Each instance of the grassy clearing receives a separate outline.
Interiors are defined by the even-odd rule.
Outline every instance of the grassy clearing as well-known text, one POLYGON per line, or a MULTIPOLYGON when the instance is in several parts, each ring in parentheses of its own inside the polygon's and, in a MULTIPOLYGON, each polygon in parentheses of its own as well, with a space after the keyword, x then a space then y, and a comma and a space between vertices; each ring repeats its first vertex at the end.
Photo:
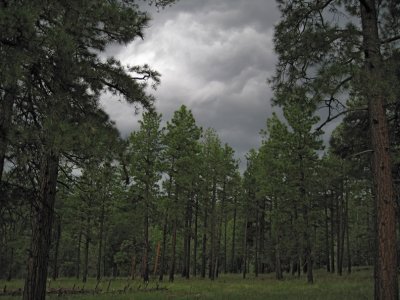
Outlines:
MULTIPOLYGON (((243 280, 240 275, 223 275, 217 280, 213 282, 209 280, 194 279, 186 280, 178 277, 174 283, 162 283, 159 287, 165 287, 169 290, 159 291, 142 291, 143 285, 139 280, 129 281, 125 279, 111 280, 110 291, 121 290, 130 283, 131 291, 124 294, 73 295, 60 297, 54 294, 47 299, 96 300, 114 299, 120 300, 197 299, 226 299, 230 300, 271 299, 280 299, 284 300, 291 299, 321 299, 325 300, 336 299, 373 299, 373 291, 372 270, 355 271, 350 275, 339 276, 326 273, 322 270, 315 273, 315 283, 309 286, 305 281, 305 276, 299 279, 286 275, 285 281, 276 281, 273 274, 265 275, 256 278, 252 276, 243 280)), ((60 279, 49 284, 53 288, 64 287, 62 288, 82 287, 82 283, 72 279, 60 279)), ((7 284, 8 289, 14 289, 22 287, 22 280, 17 280, 10 282, 0 281, 1 287, 7 284)), ((96 285, 95 279, 90 279, 85 286, 85 289, 94 289, 96 285)), ((98 287, 105 291, 110 281, 106 280, 100 283, 98 287)), ((15 300, 19 297, 0 297, 0 300, 15 300)), ((156 282, 152 282, 147 286, 151 289, 156 287, 156 282)))

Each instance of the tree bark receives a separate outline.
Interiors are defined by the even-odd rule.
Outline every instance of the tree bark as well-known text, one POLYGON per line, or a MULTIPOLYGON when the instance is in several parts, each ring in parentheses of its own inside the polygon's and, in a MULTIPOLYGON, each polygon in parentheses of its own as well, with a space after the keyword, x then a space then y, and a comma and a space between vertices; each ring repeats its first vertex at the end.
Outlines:
MULTIPOLYGON (((207 229, 208 223, 207 225, 208 217, 208 207, 207 203, 205 203, 204 210, 204 217, 203 230, 202 249, 202 258, 201 277, 204 278, 205 278, 206 271, 207 255, 206 250, 207 252, 207 229)), ((205 201, 207 201, 207 197, 205 197, 205 201)))
POLYGON ((199 207, 198 198, 196 195, 195 210, 195 222, 194 227, 195 225, 194 232, 194 236, 193 255, 193 276, 196 277, 197 275, 197 255, 198 239, 197 234, 198 236, 198 211, 199 207))
POLYGON ((215 230, 216 224, 216 189, 217 187, 216 178, 213 178, 212 194, 211 209, 211 224, 210 241, 211 243, 210 248, 209 269, 209 278, 214 281, 215 275, 215 263, 216 239, 215 234, 216 228, 215 230))
POLYGON ((234 201, 233 222, 232 235, 231 255, 231 271, 232 273, 236 273, 237 272, 236 268, 235 259, 235 250, 236 230, 236 223, 237 213, 236 202, 236 198, 235 196, 234 201))
POLYGON ((103 244, 104 226, 105 210, 105 206, 104 199, 102 199, 101 210, 100 219, 99 238, 98 250, 97 265, 97 275, 96 277, 98 282, 101 278, 101 270, 102 254, 103 244))
POLYGON ((2 100, 0 103, 0 184, 2 181, 2 177, 4 168, 5 160, 6 153, 9 142, 9 132, 11 127, 13 110, 14 99, 16 93, 15 89, 11 89, 8 91, 6 91, 2 100))
POLYGON ((330 236, 331 238, 330 242, 331 260, 331 272, 334 273, 335 273, 335 261, 334 242, 335 229, 334 218, 335 213, 334 204, 334 196, 331 192, 330 197, 330 224, 331 232, 330 236))
POLYGON ((165 266, 166 247, 167 234, 168 218, 168 210, 166 210, 165 215, 163 227, 163 234, 162 249, 160 266, 159 275, 159 281, 163 281, 164 270, 165 266))
POLYGON ((85 244, 84 261, 84 269, 83 271, 82 282, 84 282, 84 284, 87 280, 88 272, 89 256, 90 238, 90 224, 91 220, 89 216, 88 215, 86 222, 85 244))
POLYGON ((325 256, 327 273, 331 271, 330 266, 330 258, 329 235, 329 228, 328 211, 328 207, 327 203, 328 199, 327 195, 325 194, 324 210, 325 216, 325 251, 326 255, 325 256))
POLYGON ((385 75, 383 69, 383 59, 380 50, 380 44, 376 6, 377 4, 375 0, 365 0, 360 2, 361 19, 362 27, 363 45, 365 56, 365 91, 364 89, 365 96, 368 100, 369 116, 369 122, 371 138, 371 144, 373 152, 371 161, 376 205, 377 260, 375 262, 375 299, 383 299, 387 300, 398 299, 399 295, 398 289, 397 270, 396 241, 396 223, 394 194, 392 172, 392 165, 390 155, 389 133, 386 113, 385 110, 385 75))
POLYGON ((61 237, 61 223, 60 216, 57 220, 56 241, 54 257, 53 266, 53 280, 56 280, 58 277, 58 264, 59 248, 61 237))
POLYGON ((59 155, 57 151, 51 146, 43 153, 40 170, 40 189, 39 196, 33 207, 31 247, 28 260, 27 275, 25 282, 23 297, 24 300, 41 300, 45 299, 46 293, 46 288, 49 254, 53 221, 58 171, 59 155))

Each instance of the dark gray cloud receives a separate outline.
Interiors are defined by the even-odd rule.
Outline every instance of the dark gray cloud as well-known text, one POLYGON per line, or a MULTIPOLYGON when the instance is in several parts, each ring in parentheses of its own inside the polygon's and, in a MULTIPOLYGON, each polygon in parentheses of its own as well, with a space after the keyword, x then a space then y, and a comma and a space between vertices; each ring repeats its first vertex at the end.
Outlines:
MULTIPOLYGON (((273 75, 276 62, 276 57, 273 51, 273 27, 280 17, 275 1, 255 0, 181 0, 174 5, 158 12, 153 9, 149 9, 153 19, 143 41, 136 41, 124 47, 116 46, 108 48, 107 55, 114 55, 124 63, 134 65, 147 63, 162 74, 162 83, 153 94, 157 97, 156 107, 163 115, 165 120, 169 120, 174 112, 182 103, 190 108, 200 126, 215 128, 223 141, 231 145, 237 151, 237 155, 243 162, 245 153, 251 148, 258 147, 260 142, 259 132, 265 125, 265 121, 272 113, 270 102, 272 91, 265 81, 273 75)), ((134 116, 134 110, 125 104, 107 100, 107 95, 103 100, 103 105, 116 123, 122 134, 126 135, 137 127, 138 116, 134 116)))

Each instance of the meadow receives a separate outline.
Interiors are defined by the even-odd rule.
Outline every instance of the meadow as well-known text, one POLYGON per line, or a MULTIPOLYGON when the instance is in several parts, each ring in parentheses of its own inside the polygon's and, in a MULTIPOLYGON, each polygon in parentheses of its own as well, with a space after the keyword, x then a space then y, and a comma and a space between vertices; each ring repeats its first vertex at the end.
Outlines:
MULTIPOLYGON (((352 274, 340 276, 336 274, 330 274, 322 270, 316 271, 315 278, 315 283, 311 285, 307 284, 304 276, 299 278, 286 274, 284 281, 277 281, 272 274, 260 275, 257 279, 253 276, 243 279, 240 275, 224 274, 214 281, 206 279, 193 278, 188 280, 183 278, 177 277, 174 283, 165 282, 158 284, 156 280, 150 282, 146 288, 140 280, 130 280, 125 278, 105 279, 98 284, 94 278, 89 280, 84 287, 85 290, 95 290, 97 284, 97 289, 103 291, 96 294, 68 295, 53 294, 46 298, 51 299, 92 300, 97 299, 104 300, 108 299, 123 300, 194 299, 225 299, 232 300, 269 299, 273 300, 302 299, 322 299, 326 300, 335 299, 373 299, 373 279, 371 270, 355 270, 352 274)), ((49 287, 53 289, 82 289, 82 282, 69 278, 61 278, 56 281, 49 282, 49 287)), ((0 281, 2 291, 6 284, 8 290, 14 290, 22 287, 22 280, 14 280, 10 282, 0 281)), ((1 300, 13 300, 20 298, 17 296, 6 296, 2 295, 1 300)))

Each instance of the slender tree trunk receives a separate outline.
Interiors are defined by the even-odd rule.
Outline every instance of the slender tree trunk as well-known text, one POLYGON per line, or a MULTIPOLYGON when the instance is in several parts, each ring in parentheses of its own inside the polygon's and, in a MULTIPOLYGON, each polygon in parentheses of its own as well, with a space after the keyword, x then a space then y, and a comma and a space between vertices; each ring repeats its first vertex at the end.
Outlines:
POLYGON ((311 284, 313 283, 313 271, 312 254, 312 250, 310 234, 309 214, 309 210, 311 206, 307 198, 305 184, 304 163, 302 155, 299 156, 300 170, 300 195, 303 202, 303 214, 304 226, 305 226, 303 234, 305 243, 305 247, 304 251, 307 269, 307 282, 311 284))
POLYGON ((87 280, 88 272, 89 256, 90 238, 90 224, 91 220, 89 216, 87 218, 86 228, 85 241, 84 266, 82 282, 84 282, 84 284, 87 280))
POLYGON ((342 209, 341 200, 342 196, 338 196, 337 198, 336 215, 336 226, 337 246, 337 269, 338 275, 342 275, 342 247, 342 234, 341 236, 342 230, 342 209))
POLYGON ((174 281, 174 277, 176 264, 176 247, 177 229, 177 220, 175 216, 173 224, 172 244, 171 265, 170 268, 169 281, 172 282, 174 281))
POLYGON ((194 197, 195 197, 193 192, 190 199, 190 201, 188 204, 188 215, 187 234, 187 246, 186 265, 186 272, 185 276, 187 280, 188 279, 190 278, 190 272, 191 252, 191 245, 192 233, 191 235, 192 229, 192 209, 194 197))
POLYGON ((258 258, 259 252, 259 244, 258 246, 259 240, 259 218, 258 205, 257 203, 256 221, 256 230, 255 247, 255 258, 254 267, 255 277, 258 277, 259 267, 259 256, 258 258))
POLYGON ((349 231, 349 219, 348 204, 349 198, 348 200, 348 195, 346 192, 345 205, 345 228, 346 240, 347 258, 347 271, 349 275, 351 272, 351 255, 349 231))
POLYGON ((58 264, 59 248, 61 237, 61 222, 60 218, 57 218, 57 223, 56 221, 57 226, 56 235, 56 240, 54 257, 53 266, 53 280, 56 280, 58 277, 58 264))
POLYGON ((243 249, 244 253, 243 254, 243 279, 247 278, 246 277, 247 269, 247 263, 248 257, 247 259, 248 252, 247 239, 248 231, 247 227, 248 219, 248 213, 246 210, 246 215, 245 219, 244 230, 243 249))
POLYGON ((209 269, 209 278, 214 281, 215 273, 215 263, 216 239, 215 235, 216 227, 216 207, 215 209, 216 203, 216 178, 213 178, 212 198, 211 207, 211 224, 210 241, 211 243, 210 248, 209 269))
POLYGON ((163 281, 164 270, 165 266, 166 248, 167 233, 168 219, 168 210, 166 210, 165 213, 165 215, 163 227, 163 234, 162 247, 161 258, 159 274, 159 281, 163 281))
POLYGON ((385 76, 383 68, 383 60, 380 50, 381 43, 379 37, 377 14, 375 0, 360 1, 361 18, 363 41, 363 47, 365 54, 365 95, 368 100, 369 112, 369 120, 371 139, 371 144, 373 152, 372 157, 372 168, 374 191, 375 192, 377 225, 376 231, 377 235, 377 259, 375 262, 375 299, 383 299, 387 300, 398 299, 399 295, 398 289, 397 270, 396 243, 396 224, 395 207, 392 172, 392 165, 390 155, 389 133, 387 119, 385 109, 385 76))
POLYGON ((196 277, 197 275, 197 257, 198 239, 198 210, 199 208, 198 197, 196 197, 195 208, 195 221, 194 236, 193 255, 193 276, 196 277))
POLYGON ((227 218, 227 214, 225 211, 224 218, 224 273, 226 274, 228 272, 227 261, 227 222, 228 224, 227 218))
POLYGON ((97 275, 96 277, 98 282, 101 278, 101 270, 102 254, 103 244, 104 226, 105 210, 105 206, 104 199, 102 199, 101 209, 99 229, 99 241, 98 248, 97 267, 97 275))
POLYGON ((325 195, 324 209, 325 217, 325 252, 326 256, 325 261, 326 259, 326 264, 327 272, 330 272, 330 258, 329 251, 330 253, 329 242, 329 232, 328 213, 328 207, 327 203, 328 199, 326 193, 325 195))
MULTIPOLYGON (((173 224, 172 244, 172 249, 171 264, 170 268, 169 281, 172 282, 174 281, 174 277, 176 265, 176 250, 177 230, 177 221, 178 223, 177 216, 177 212, 175 211, 174 219, 173 224)), ((174 207, 176 211, 178 209, 178 205, 179 193, 178 186, 176 186, 175 196, 174 207)))
POLYGON ((149 205, 150 197, 149 188, 146 183, 145 201, 144 224, 144 245, 142 263, 143 268, 142 271, 142 275, 144 283, 150 282, 149 281, 149 261, 148 263, 149 257, 149 205))
POLYGON ((41 300, 45 299, 46 293, 46 289, 48 261, 52 229, 58 172, 59 154, 51 145, 48 150, 44 152, 41 163, 40 180, 40 187, 39 196, 33 207, 31 247, 28 260, 27 275, 25 282, 23 297, 24 300, 41 300))
MULTIPOLYGON (((207 225, 208 213, 208 207, 207 202, 206 205, 204 207, 204 217, 203 230, 202 249, 202 258, 201 277, 204 278, 205 278, 206 271, 207 255, 206 250, 207 252, 207 229, 208 223, 207 225)), ((205 201, 207 201, 207 197, 206 196, 205 201)))
POLYGON ((236 267, 235 258, 236 254, 235 252, 236 230, 236 223, 237 213, 236 202, 236 198, 234 198, 234 202, 233 221, 232 236, 231 255, 231 271, 232 273, 236 273, 237 272, 236 267))
POLYGON ((283 275, 281 266, 280 247, 280 241, 279 232, 277 232, 276 235, 275 255, 275 268, 276 278, 277 280, 281 280, 283 279, 283 275))
POLYGON ((334 196, 331 192, 330 199, 330 225, 331 231, 330 229, 331 234, 330 235, 331 239, 330 243, 331 257, 331 272, 334 273, 335 273, 335 261, 334 242, 335 230, 334 217, 335 213, 334 206, 334 196))
POLYGON ((79 279, 80 275, 80 263, 81 259, 80 254, 81 247, 82 233, 82 228, 80 228, 78 238, 77 252, 76 259, 76 278, 79 279))
POLYGON ((260 254, 259 263, 259 272, 264 273, 264 262, 263 264, 264 256, 264 244, 265 224, 265 216, 266 204, 266 200, 264 199, 263 198, 262 202, 260 220, 260 225, 259 244, 259 256, 260 254))
POLYGON ((14 247, 11 247, 11 252, 10 257, 8 270, 7 281, 11 281, 13 274, 14 257, 14 247))

